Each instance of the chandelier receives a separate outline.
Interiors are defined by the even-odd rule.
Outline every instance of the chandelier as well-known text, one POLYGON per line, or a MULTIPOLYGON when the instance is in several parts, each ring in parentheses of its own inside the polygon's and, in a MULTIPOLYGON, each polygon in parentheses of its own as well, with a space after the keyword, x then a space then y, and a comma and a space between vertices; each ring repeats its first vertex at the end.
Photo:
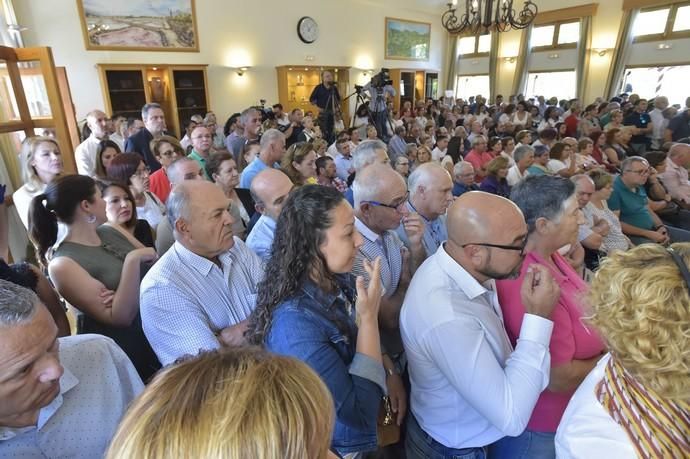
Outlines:
POLYGON ((478 35, 492 31, 503 32, 513 29, 523 29, 529 26, 537 15, 538 7, 530 0, 524 1, 522 10, 518 12, 513 8, 513 0, 465 0, 465 7, 460 12, 460 17, 456 16, 457 0, 447 3, 448 9, 442 16, 442 25, 452 34, 461 34, 478 35))

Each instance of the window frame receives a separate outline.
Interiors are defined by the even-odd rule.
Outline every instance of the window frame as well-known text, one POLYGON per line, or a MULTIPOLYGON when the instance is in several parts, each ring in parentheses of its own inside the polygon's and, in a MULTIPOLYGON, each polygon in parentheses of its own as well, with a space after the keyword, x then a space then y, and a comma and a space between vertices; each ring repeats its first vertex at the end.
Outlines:
MULTIPOLYGON (((525 85, 522 89, 522 93, 527 97, 538 96, 536 95, 529 95, 528 87, 529 83, 529 78, 530 74, 560 73, 571 72, 577 75, 576 69, 572 68, 561 68, 559 69, 540 70, 536 69, 526 71, 525 76, 525 85)), ((575 80, 575 87, 573 93, 575 98, 577 96, 577 80, 575 80)), ((552 95, 542 94, 546 98, 554 96, 552 95)), ((556 96, 560 99, 560 97, 556 96)))
MULTIPOLYGON (((491 52, 490 48, 488 52, 478 52, 479 44, 479 37, 487 35, 491 38, 491 32, 488 33, 486 33, 475 35, 470 35, 458 37, 458 41, 464 38, 474 38, 474 52, 465 54, 458 54, 458 58, 470 58, 489 57, 491 52)), ((460 46, 459 41, 458 43, 458 49, 460 46)))
MULTIPOLYGON (((489 80, 489 86, 490 84, 490 78, 491 78, 489 73, 479 72, 481 73, 463 74, 456 74, 455 85, 455 99, 462 98, 458 94, 459 83, 461 78, 466 77, 487 77, 489 80)), ((488 95, 480 94, 488 100, 492 96, 488 95)), ((476 94, 473 95, 476 96, 476 94)))
POLYGON ((562 20, 535 25, 535 27, 541 27, 554 26, 554 31, 551 45, 537 46, 532 47, 530 51, 546 51, 570 49, 576 49, 582 37, 578 37, 578 41, 573 43, 558 44, 558 39, 561 25, 577 23, 580 24, 582 19, 580 18, 571 18, 562 20))
POLYGON ((690 29, 674 32, 673 28, 676 18, 678 9, 682 7, 690 7, 690 2, 683 2, 681 3, 673 3, 665 5, 645 8, 640 8, 638 12, 643 13, 662 10, 669 9, 669 13, 666 21, 666 25, 662 33, 637 36, 638 37, 633 37, 632 43, 639 43, 687 38, 690 38, 690 29))

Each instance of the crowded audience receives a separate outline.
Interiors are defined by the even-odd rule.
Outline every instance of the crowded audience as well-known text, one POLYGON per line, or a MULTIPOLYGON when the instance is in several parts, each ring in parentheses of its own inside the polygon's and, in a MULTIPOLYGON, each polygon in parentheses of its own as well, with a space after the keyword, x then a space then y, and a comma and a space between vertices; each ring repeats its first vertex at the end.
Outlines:
POLYGON ((180 457, 395 458, 463 457, 481 459, 581 457, 690 457, 687 347, 690 277, 688 248, 679 242, 690 241, 690 152, 688 123, 690 104, 669 117, 669 98, 622 94, 607 101, 518 96, 405 100, 360 107, 353 125, 339 112, 325 134, 318 108, 287 110, 280 104, 246 108, 223 121, 210 111, 185 119, 182 142, 167 131, 165 105, 145 104, 139 120, 92 110, 86 115, 84 135, 74 152, 61 151, 55 138, 36 136, 23 140, 19 157, 23 185, 10 197, 31 241, 26 260, 0 261, 0 457, 180 457), (77 175, 66 171, 64 155, 74 155, 77 175))

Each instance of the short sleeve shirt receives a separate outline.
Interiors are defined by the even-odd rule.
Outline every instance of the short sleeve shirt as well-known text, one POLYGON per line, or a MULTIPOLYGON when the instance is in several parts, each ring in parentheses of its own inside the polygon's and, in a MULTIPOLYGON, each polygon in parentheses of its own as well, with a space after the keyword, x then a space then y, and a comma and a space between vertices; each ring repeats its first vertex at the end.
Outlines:
POLYGON ((609 208, 613 211, 620 211, 620 221, 642 229, 649 230, 654 227, 654 222, 647 207, 648 199, 644 187, 640 186, 633 190, 629 189, 623 182, 619 176, 615 179, 612 193, 607 202, 609 208))

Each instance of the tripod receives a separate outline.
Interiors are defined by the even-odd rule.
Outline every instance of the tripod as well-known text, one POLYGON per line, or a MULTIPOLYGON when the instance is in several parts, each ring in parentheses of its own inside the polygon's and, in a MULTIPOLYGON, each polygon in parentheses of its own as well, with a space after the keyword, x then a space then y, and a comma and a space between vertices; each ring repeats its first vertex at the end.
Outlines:
POLYGON ((329 95, 325 107, 320 112, 318 118, 318 123, 321 129, 323 137, 329 144, 333 143, 335 140, 334 130, 336 110, 340 110, 340 104, 335 95, 334 85, 329 90, 329 95))

